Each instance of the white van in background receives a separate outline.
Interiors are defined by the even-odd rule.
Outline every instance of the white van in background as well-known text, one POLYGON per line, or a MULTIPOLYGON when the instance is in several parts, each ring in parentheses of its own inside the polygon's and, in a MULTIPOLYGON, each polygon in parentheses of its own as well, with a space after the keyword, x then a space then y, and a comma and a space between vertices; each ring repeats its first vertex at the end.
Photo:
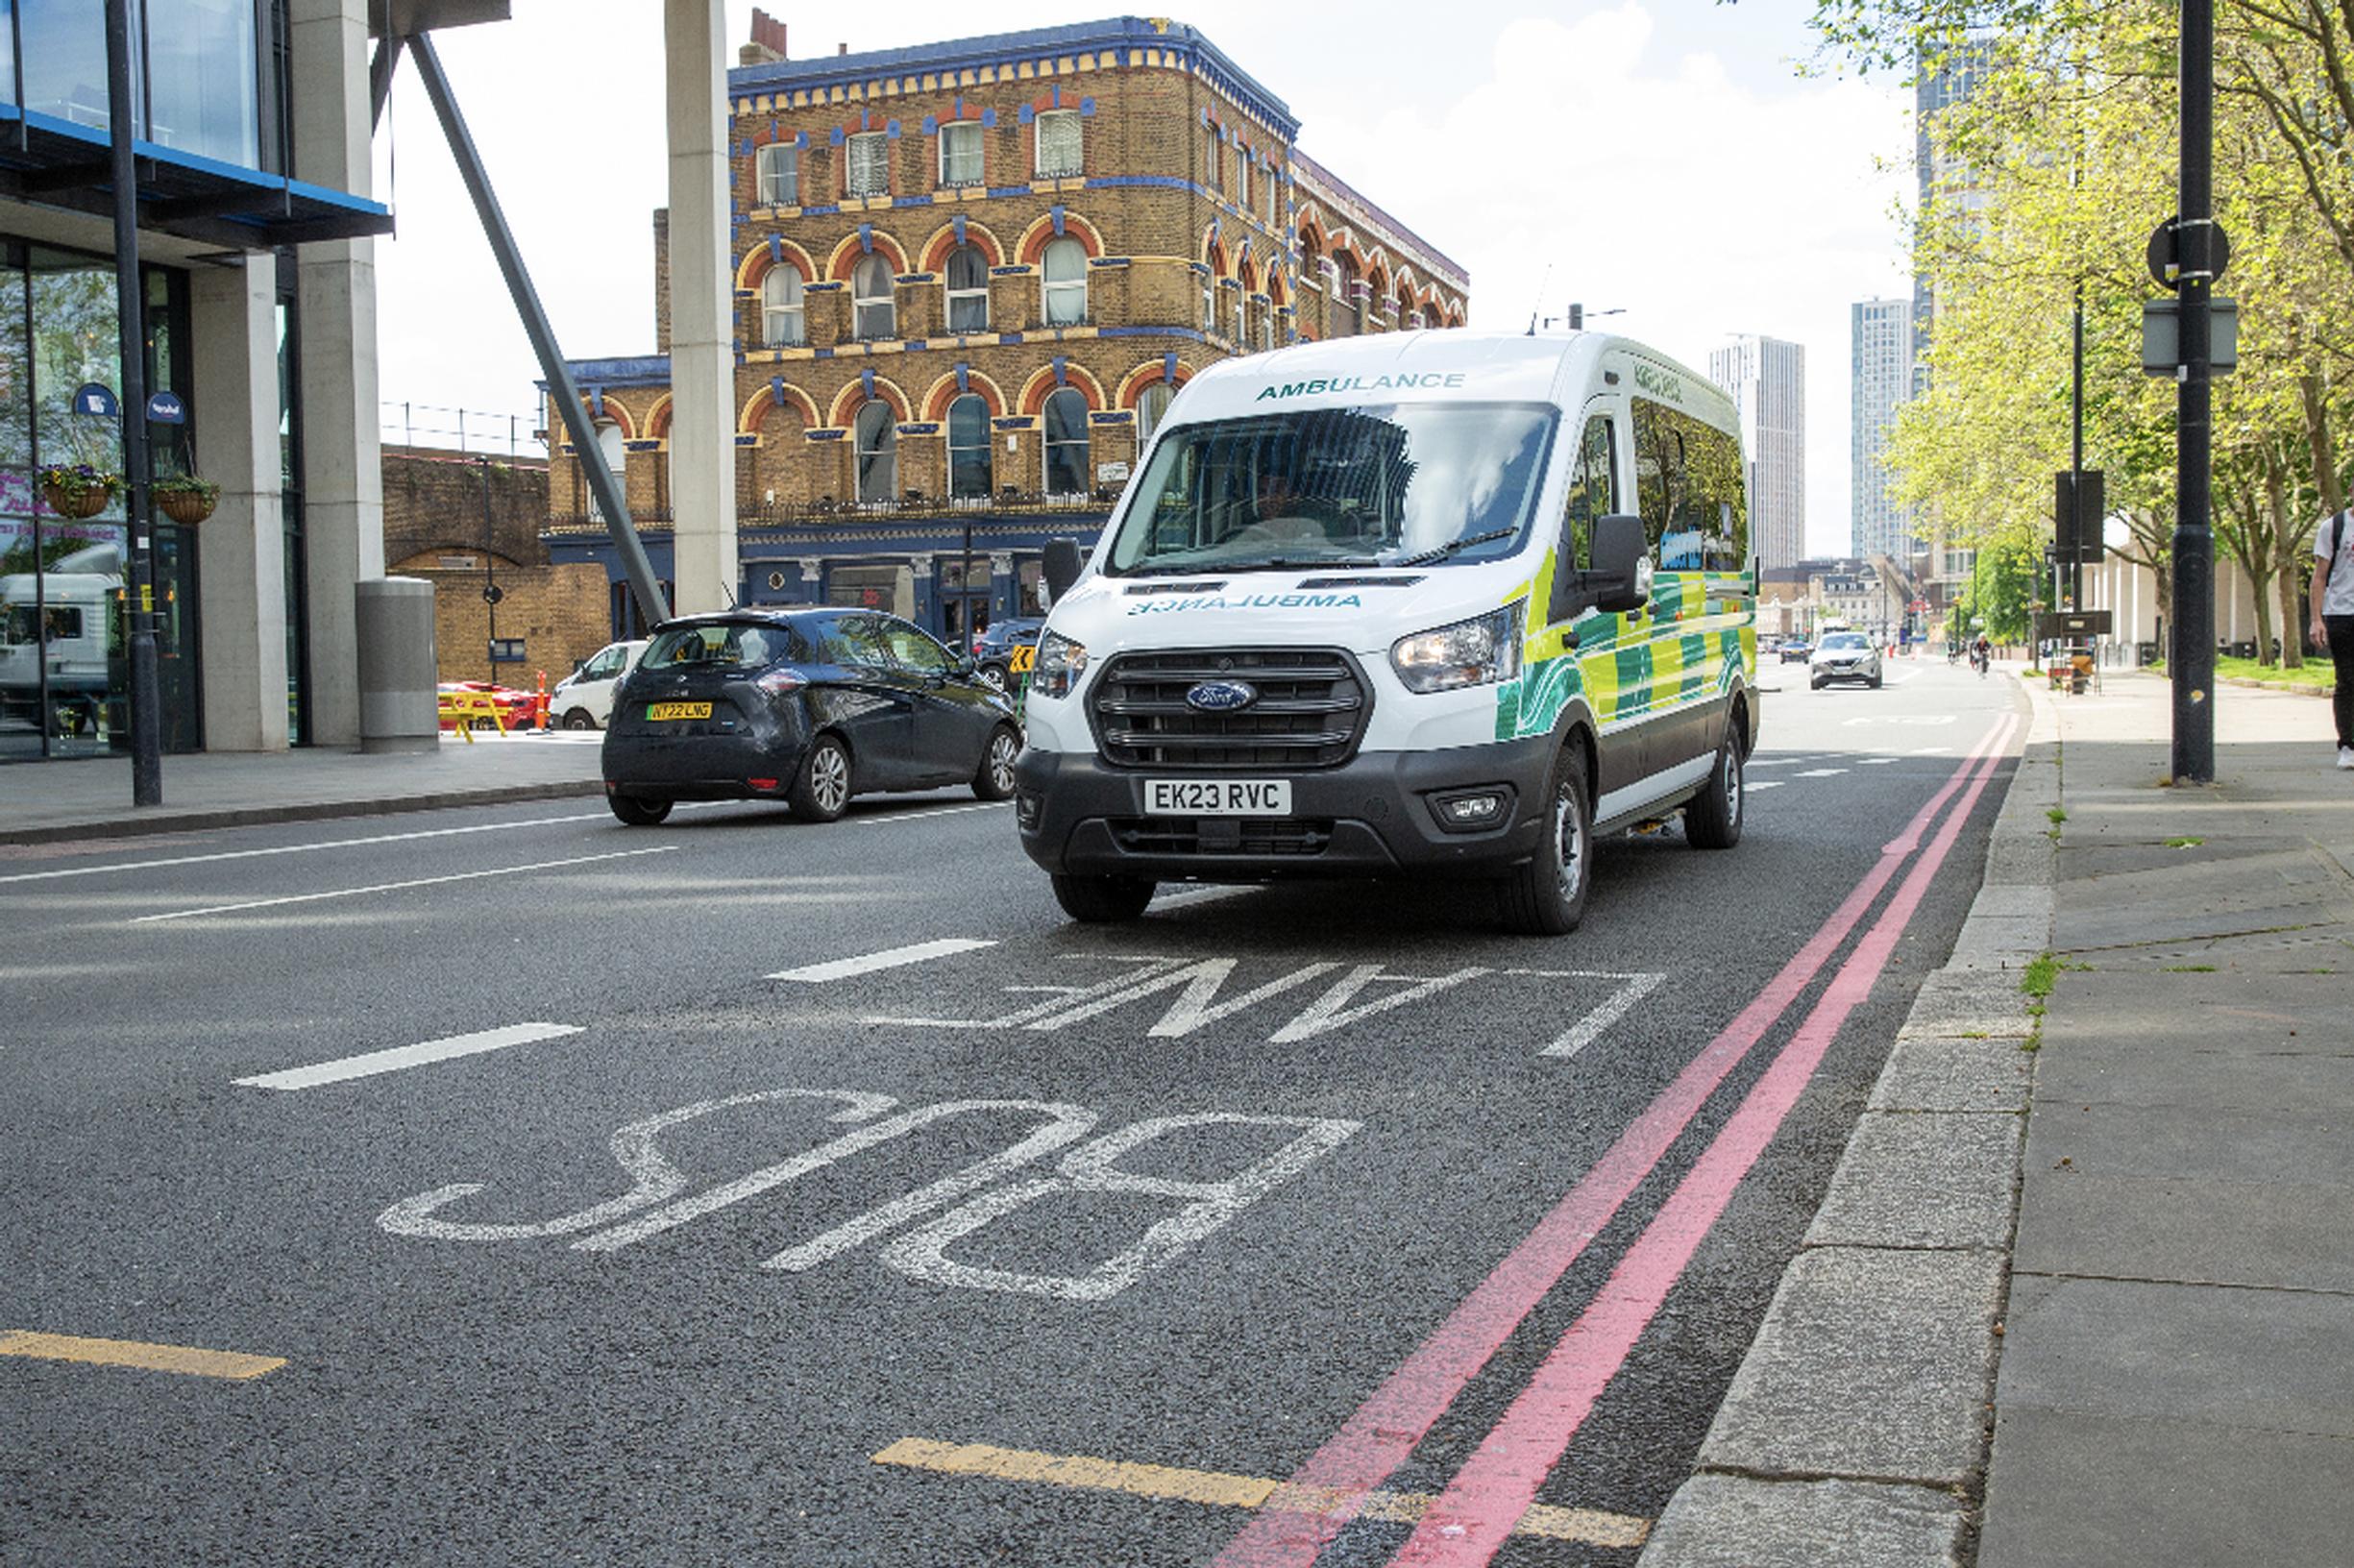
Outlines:
POLYGON ((609 644, 551 690, 549 711, 551 727, 578 730, 601 729, 609 725, 615 690, 621 678, 637 666, 650 641, 643 639, 609 644))
POLYGON ((1016 766, 1020 840, 1074 919, 1135 919, 1160 881, 1246 882, 1293 877, 1438 875, 1492 879, 1507 926, 1533 934, 1570 931, 1584 913, 1594 841, 1617 828, 1680 815, 1695 847, 1729 848, 1742 832, 1744 760, 1757 739, 1753 593, 1739 424, 1731 401, 1703 377, 1641 344, 1595 332, 1545 337, 1448 331, 1374 335, 1226 359, 1197 375, 1171 404, 1085 569, 1067 547, 1047 556, 1054 600, 1026 695, 1027 744, 1016 766))

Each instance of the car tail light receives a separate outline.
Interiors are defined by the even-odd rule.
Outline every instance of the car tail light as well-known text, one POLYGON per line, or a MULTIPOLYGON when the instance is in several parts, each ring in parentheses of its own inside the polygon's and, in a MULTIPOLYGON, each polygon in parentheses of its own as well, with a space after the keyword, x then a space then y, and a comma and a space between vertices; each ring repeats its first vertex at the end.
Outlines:
POLYGON ((756 679, 755 685, 770 696, 781 696, 804 689, 809 684, 806 678, 797 668, 781 667, 766 672, 756 679))

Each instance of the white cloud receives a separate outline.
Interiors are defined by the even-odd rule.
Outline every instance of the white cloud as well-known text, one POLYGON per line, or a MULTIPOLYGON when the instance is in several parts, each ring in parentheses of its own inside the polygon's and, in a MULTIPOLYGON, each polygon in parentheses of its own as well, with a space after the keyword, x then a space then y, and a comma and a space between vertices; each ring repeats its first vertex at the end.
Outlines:
MULTIPOLYGON (((1910 289, 1892 205, 1909 188, 1907 99, 1858 81, 1802 80, 1760 64, 1811 47, 1796 0, 1647 0, 1513 17, 1509 0, 1456 0, 1445 36, 1401 56, 1391 41, 1430 37, 1428 13, 1369 5, 1336 37, 1325 13, 1269 13, 1260 0, 1203 0, 1185 14, 1300 114, 1303 147, 1471 272, 1474 325, 1511 331, 1574 301, 1627 312, 1606 322, 1704 369, 1708 350, 1737 332, 1761 331, 1807 346, 1809 546, 1843 551, 1848 537, 1850 303, 1910 289)), ((515 21, 442 34, 439 48, 568 355, 650 353, 654 343, 650 210, 664 201, 660 9, 638 0, 518 0, 515 21)), ((411 65, 404 64, 378 155, 379 192, 397 200, 401 235, 379 246, 381 385, 385 398, 529 415, 536 368, 411 65)), ((968 6, 910 0, 855 25, 852 48, 896 47, 972 32, 968 6)), ((838 27, 794 20, 796 57, 831 53, 838 27)), ((1116 8, 1062 2, 1024 15, 1025 26, 1099 16, 1116 8)), ((729 0, 731 40, 747 36, 749 0, 729 0)))

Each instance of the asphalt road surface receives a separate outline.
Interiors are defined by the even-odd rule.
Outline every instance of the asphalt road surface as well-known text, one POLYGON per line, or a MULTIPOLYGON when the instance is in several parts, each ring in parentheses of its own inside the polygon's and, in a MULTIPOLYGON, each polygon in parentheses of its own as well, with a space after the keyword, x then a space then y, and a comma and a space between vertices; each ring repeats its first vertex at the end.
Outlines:
POLYGON ((2021 727, 2014 692, 1936 661, 1894 662, 1886 689, 1807 692, 1800 666, 1774 666, 1741 845, 1696 852, 1676 827, 1604 845, 1584 928, 1558 941, 1500 936, 1479 890, 1380 884, 1165 892, 1138 926, 1075 928, 1017 846, 1008 809, 947 795, 864 804, 827 827, 755 805, 683 809, 660 829, 625 829, 588 801, 0 851, 0 1562, 1287 1565, 1626 1563, 1686 1469, 1923 975, 1941 965, 1966 911, 2021 727))

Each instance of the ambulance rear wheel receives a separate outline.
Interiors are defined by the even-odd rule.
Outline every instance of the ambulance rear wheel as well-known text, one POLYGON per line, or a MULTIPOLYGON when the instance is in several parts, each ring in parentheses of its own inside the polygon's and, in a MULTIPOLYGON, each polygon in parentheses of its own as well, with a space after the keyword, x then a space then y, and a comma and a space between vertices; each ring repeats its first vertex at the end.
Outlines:
POLYGON ((1060 905, 1072 919, 1085 923, 1127 923, 1141 918, 1158 886, 1152 879, 1106 874, 1055 874, 1051 877, 1053 892, 1060 905))
POLYGON ((1738 728, 1729 723, 1712 770, 1701 791, 1684 809, 1686 841, 1696 848, 1722 849, 1733 847, 1740 840, 1744 817, 1744 760, 1738 728))
POLYGON ((1543 835, 1533 858, 1508 875, 1498 890, 1505 928, 1518 934, 1558 936, 1574 931, 1582 919, 1589 893, 1593 841, 1591 803, 1582 755, 1574 745, 1563 747, 1552 772, 1543 835))

